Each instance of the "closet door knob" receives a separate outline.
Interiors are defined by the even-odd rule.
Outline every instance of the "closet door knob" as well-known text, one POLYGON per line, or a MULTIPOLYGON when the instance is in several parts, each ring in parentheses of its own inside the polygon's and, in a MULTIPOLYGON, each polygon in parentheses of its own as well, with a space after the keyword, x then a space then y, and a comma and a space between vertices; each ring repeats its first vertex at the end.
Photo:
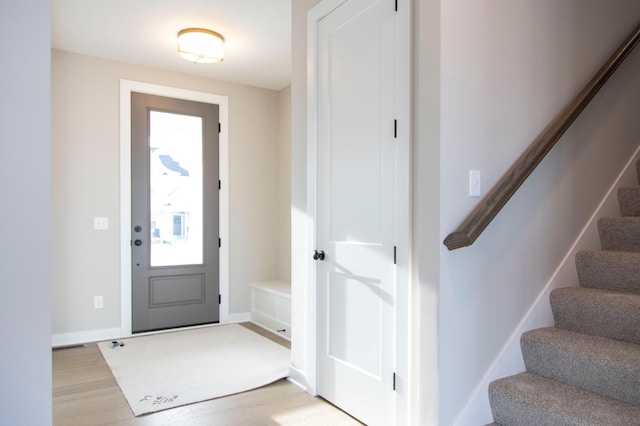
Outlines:
POLYGON ((325 259, 325 255, 324 251, 320 250, 321 251, 315 250, 314 249, 313 259, 316 260, 323 260, 325 259))

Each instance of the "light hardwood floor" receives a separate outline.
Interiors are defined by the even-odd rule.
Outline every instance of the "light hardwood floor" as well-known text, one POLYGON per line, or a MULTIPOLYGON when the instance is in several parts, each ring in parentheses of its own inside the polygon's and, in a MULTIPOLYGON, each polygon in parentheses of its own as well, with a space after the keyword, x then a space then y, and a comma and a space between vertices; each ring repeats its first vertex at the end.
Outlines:
MULTIPOLYGON (((360 423, 325 401, 311 396, 289 381, 282 380, 265 387, 243 393, 135 417, 95 343, 91 343, 84 347, 53 350, 53 422, 55 426, 134 425, 156 426, 161 425, 307 425, 360 425, 360 423)), ((244 326, 289 348, 289 342, 246 322, 244 326)))

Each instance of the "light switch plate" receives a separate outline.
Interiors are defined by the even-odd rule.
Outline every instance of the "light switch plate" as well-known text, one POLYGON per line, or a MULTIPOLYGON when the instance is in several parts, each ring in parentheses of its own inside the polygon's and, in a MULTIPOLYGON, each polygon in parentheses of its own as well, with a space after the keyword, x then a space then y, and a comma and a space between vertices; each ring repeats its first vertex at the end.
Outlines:
POLYGON ((469 170, 469 197, 481 197, 481 172, 478 170, 469 170))

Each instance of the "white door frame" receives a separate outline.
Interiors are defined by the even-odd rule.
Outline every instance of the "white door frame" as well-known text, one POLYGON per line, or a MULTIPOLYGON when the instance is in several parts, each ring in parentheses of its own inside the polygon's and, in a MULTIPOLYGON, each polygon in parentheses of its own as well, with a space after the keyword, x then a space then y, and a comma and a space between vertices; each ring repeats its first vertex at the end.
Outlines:
POLYGON ((121 337, 128 337, 132 335, 132 322, 131 317, 132 301, 131 292, 132 288, 131 275, 131 138, 131 92, 136 92, 218 105, 221 130, 219 137, 219 178, 223 183, 219 195, 219 212, 220 238, 226 242, 220 249, 219 256, 219 290, 222 302, 220 306, 219 323, 223 324, 229 322, 229 184, 229 101, 227 96, 188 90, 134 81, 121 79, 120 84, 120 219, 121 277, 121 316, 120 331, 121 337))
MULTIPOLYGON (((416 397, 413 391, 416 368, 412 355, 413 313, 411 303, 411 264, 412 252, 411 229, 411 128, 411 0, 398 0, 398 20, 395 56, 397 60, 396 77, 397 146, 396 219, 397 262, 396 267, 396 372, 396 425, 411 424, 416 397)), ((307 207, 307 252, 310 257, 316 247, 317 199, 317 97, 318 77, 316 69, 318 62, 318 25, 321 20, 347 0, 323 0, 308 12, 307 25, 307 207)), ((317 393, 317 288, 315 263, 307 262, 308 297, 306 301, 308 344, 307 350, 308 382, 311 393, 317 393)))

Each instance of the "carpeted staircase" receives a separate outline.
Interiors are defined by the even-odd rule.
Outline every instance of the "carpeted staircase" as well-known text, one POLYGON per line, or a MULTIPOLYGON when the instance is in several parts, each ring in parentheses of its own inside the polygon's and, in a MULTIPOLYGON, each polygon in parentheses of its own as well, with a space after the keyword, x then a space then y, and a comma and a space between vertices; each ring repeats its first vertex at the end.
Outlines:
MULTIPOLYGON (((489 396, 495 424, 505 426, 517 425, 554 426, 568 425, 623 426, 640 425, 640 186, 618 188, 621 217, 602 217, 597 221, 602 250, 582 251, 576 254, 576 264, 580 287, 557 288, 551 292, 550 299, 556 327, 538 329, 524 333, 520 339, 526 372, 494 381, 489 386, 489 396)), ((640 161, 635 164, 640 183, 640 161)))

